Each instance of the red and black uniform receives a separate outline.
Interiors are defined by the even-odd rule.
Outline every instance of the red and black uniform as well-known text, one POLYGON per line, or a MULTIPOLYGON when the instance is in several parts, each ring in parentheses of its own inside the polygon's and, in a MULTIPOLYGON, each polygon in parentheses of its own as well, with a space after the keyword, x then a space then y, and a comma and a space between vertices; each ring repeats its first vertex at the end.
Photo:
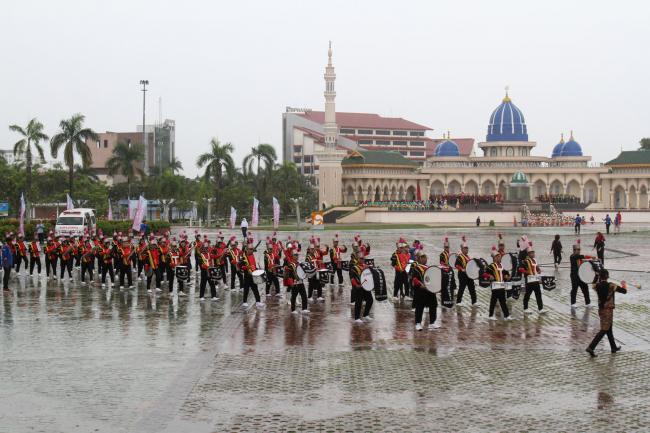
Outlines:
POLYGON ((269 295, 271 286, 274 286, 276 294, 280 294, 280 288, 277 269, 280 265, 280 258, 274 251, 272 247, 270 250, 268 248, 264 253, 264 266, 266 274, 266 283, 265 287, 267 296, 269 295))
POLYGON ((80 268, 81 264, 81 258, 83 250, 83 242, 81 238, 76 238, 72 240, 73 254, 74 264, 76 268, 80 268))
MULTIPOLYGON (((503 314, 506 319, 510 316, 509 310, 506 301, 506 292, 505 287, 502 289, 491 290, 491 297, 489 307, 489 316, 493 318, 497 300, 499 303, 503 314)), ((483 275, 484 278, 493 282, 503 282, 507 280, 509 276, 509 273, 503 269, 502 264, 493 263, 486 268, 486 271, 483 275)))
POLYGON ((33 273, 34 267, 37 266, 37 271, 39 276, 41 273, 40 246, 38 240, 34 240, 29 243, 28 247, 30 258, 30 262, 29 266, 30 270, 30 277, 33 273))
POLYGON ((136 255, 138 260, 137 269, 137 278, 141 278, 141 274, 144 268, 145 263, 147 258, 147 242, 142 238, 136 248, 136 255))
POLYGON ((453 306, 454 298, 454 292, 456 288, 456 282, 453 270, 454 264, 449 264, 450 256, 448 250, 443 250, 439 256, 439 264, 443 272, 443 277, 441 295, 441 302, 444 307, 450 308, 453 306))
POLYGON ((69 278, 72 279, 72 275, 71 275, 73 263, 73 256, 74 252, 72 247, 68 241, 64 241, 61 245, 59 249, 60 263, 60 277, 62 280, 67 269, 69 278))
POLYGON ((374 300, 371 292, 365 290, 361 284, 361 275, 366 266, 355 258, 350 261, 350 266, 349 275, 352 286, 352 297, 355 304, 354 309, 355 321, 360 319, 362 304, 364 300, 366 302, 363 317, 367 317, 371 309, 374 300))
POLYGON ((342 258, 342 254, 347 252, 347 247, 335 246, 329 249, 330 260, 332 264, 332 268, 333 272, 337 275, 338 279, 338 284, 341 285, 343 284, 343 275, 341 265, 342 258))
POLYGON ((215 266, 221 269, 222 280, 224 287, 227 283, 227 277, 228 265, 227 256, 228 248, 227 244, 221 240, 216 243, 215 248, 215 266))
POLYGON ((414 293, 415 319, 415 324, 421 324, 425 307, 428 307, 429 311, 429 324, 435 324, 437 317, 437 310, 438 304, 436 294, 426 289, 424 282, 424 275, 428 267, 425 265, 418 263, 413 263, 410 269, 410 283, 414 293))
POLYGON ((159 245, 160 253, 160 268, 161 281, 164 276, 169 284, 173 285, 174 273, 170 263, 170 249, 166 242, 159 245))
POLYGON ((95 248, 93 244, 88 240, 84 245, 81 246, 81 264, 80 262, 81 270, 81 282, 85 284, 85 274, 88 273, 91 284, 93 280, 93 275, 95 255, 95 248))
MULTIPOLYGON (((322 298, 322 285, 320 281, 319 274, 320 273, 316 272, 308 280, 308 298, 312 298, 312 297, 315 290, 318 298, 322 298)), ((312 264, 315 268, 317 270, 321 269, 320 264, 320 255, 317 249, 312 249, 312 251, 307 253, 306 260, 312 264)))
POLYGON ((106 242, 103 247, 100 247, 100 252, 102 263, 101 281, 103 286, 106 284, 106 274, 108 273, 111 281, 111 285, 114 284, 115 277, 115 273, 113 265, 114 253, 114 247, 112 243, 106 242))
MULTIPOLYGON (((173 293, 173 288, 175 276, 176 267, 181 264, 180 249, 175 246, 172 246, 169 251, 168 255, 168 259, 169 267, 171 270, 171 276, 168 275, 168 282, 169 294, 173 293)), ((184 285, 184 281, 178 281, 179 287, 179 292, 183 292, 184 285)))
POLYGON ((52 275, 56 280, 56 268, 58 257, 57 251, 59 247, 58 243, 51 240, 48 240, 45 247, 45 264, 46 274, 49 279, 51 269, 52 275))
POLYGON ((198 271, 200 266, 201 260, 201 249, 203 245, 199 235, 197 235, 194 242, 192 246, 193 246, 195 262, 195 271, 198 271))
POLYGON ((543 303, 541 289, 541 285, 539 277, 540 269, 535 259, 529 257, 524 260, 519 269, 519 273, 525 276, 526 285, 526 291, 524 295, 523 304, 524 311, 528 309, 529 300, 532 293, 534 292, 538 308, 541 312, 543 308, 543 303))
POLYGON ((294 261, 292 256, 286 256, 284 271, 284 283, 286 287, 290 288, 291 292, 291 312, 295 311, 297 295, 300 295, 303 310, 307 310, 308 305, 306 289, 302 281, 297 274, 297 268, 298 264, 294 261))
POLYGON ((466 268, 468 263, 471 259, 469 256, 462 253, 459 253, 457 257, 455 264, 455 266, 458 272, 459 287, 456 301, 459 305, 462 301, 463 295, 466 288, 469 292, 471 299, 472 304, 476 304, 477 299, 474 280, 468 277, 466 273, 466 268))
POLYGON ((135 254, 133 246, 128 242, 127 245, 122 247, 118 249, 120 263, 119 270, 119 275, 120 287, 124 287, 125 283, 125 277, 128 282, 128 286, 131 287, 133 286, 132 275, 132 258, 135 254))
POLYGON ((410 254, 401 248, 397 249, 391 257, 391 265, 395 271, 394 284, 393 297, 397 297, 398 293, 402 296, 408 295, 410 291, 409 286, 409 277, 405 269, 410 259, 410 254))
POLYGON ((17 273, 20 272, 20 268, 23 260, 25 264, 25 269, 26 271, 29 263, 27 256, 27 246, 24 240, 20 239, 15 243, 14 250, 14 255, 15 259, 14 264, 17 273))
POLYGON ((251 252, 242 254, 240 263, 240 267, 242 271, 243 275, 243 302, 246 303, 248 299, 249 290, 252 290, 253 294, 257 303, 262 302, 261 301, 257 285, 254 281, 252 275, 253 271, 257 270, 255 255, 251 252))
POLYGON ((584 255, 577 253, 573 253, 570 257, 570 274, 571 286, 570 297, 571 305, 576 304, 577 298, 577 290, 580 288, 585 300, 585 305, 590 305, 590 295, 588 285, 579 279, 578 271, 581 264, 586 260, 590 260, 591 256, 584 255))
POLYGON ((145 255, 145 259, 144 268, 147 280, 147 292, 152 292, 150 287, 152 279, 155 277, 155 287, 157 291, 160 291, 161 283, 161 270, 160 266, 161 260, 161 255, 160 248, 154 244, 150 244, 146 250, 145 255))
POLYGON ((240 288, 243 288, 244 282, 243 276, 240 270, 240 261, 242 253, 240 249, 235 246, 228 248, 227 255, 228 259, 230 263, 231 281, 231 290, 235 290, 235 277, 237 277, 239 281, 240 288))
POLYGON ((102 244, 100 239, 96 236, 93 240, 94 252, 93 256, 93 260, 97 260, 97 275, 101 275, 103 267, 103 263, 101 255, 102 248, 102 244))
POLYGON ((216 288, 214 282, 209 278, 208 273, 208 268, 212 266, 212 262, 209 250, 203 248, 199 253, 198 257, 198 261, 200 270, 200 298, 204 298, 205 292, 206 284, 209 284, 211 292, 211 296, 216 299, 216 288))

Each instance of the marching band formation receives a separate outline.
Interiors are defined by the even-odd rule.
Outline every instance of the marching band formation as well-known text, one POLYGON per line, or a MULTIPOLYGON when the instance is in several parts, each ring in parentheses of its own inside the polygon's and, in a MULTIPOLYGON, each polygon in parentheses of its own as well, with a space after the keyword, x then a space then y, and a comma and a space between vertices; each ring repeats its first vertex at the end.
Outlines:
MULTIPOLYGON (((189 285, 198 283, 200 301, 205 301, 208 286, 212 302, 218 300, 217 289, 226 289, 230 272, 230 290, 236 290, 236 282, 243 293, 243 306, 247 308, 251 291, 258 309, 264 307, 260 292, 262 286, 266 296, 282 296, 281 286, 285 286, 292 314, 309 314, 309 300, 322 303, 325 287, 343 287, 344 273, 348 274, 351 287, 350 297, 355 323, 371 321, 370 313, 374 301, 388 300, 385 273, 371 255, 371 246, 356 235, 350 249, 341 244, 338 234, 332 239, 331 245, 321 244, 320 238, 312 236, 301 261, 302 246, 296 239, 279 240, 276 233, 266 239, 263 259, 258 266, 256 254, 262 241, 255 242, 249 231, 242 246, 234 236, 226 240, 222 232, 218 233, 214 242, 197 231, 192 241, 184 230, 177 239, 168 233, 155 236, 114 233, 112 237, 101 236, 56 237, 51 232, 42 248, 36 235, 30 240, 8 233, 2 251, 3 289, 7 290, 12 271, 41 275, 43 256, 46 278, 62 282, 66 277, 73 281, 73 268, 79 269, 81 285, 94 284, 103 288, 135 289, 134 280, 145 280, 147 293, 161 292, 164 281, 171 296, 174 292, 174 280, 177 295, 183 298, 189 285), (295 306, 300 295, 300 306, 295 306)), ((417 240, 410 244, 403 238, 399 239, 389 263, 394 270, 393 301, 411 299, 415 317, 415 329, 420 331, 425 310, 429 312, 429 329, 438 329, 440 325, 437 319, 438 295, 442 308, 450 309, 462 303, 467 291, 472 307, 478 306, 477 286, 490 290, 489 320, 497 320, 495 312, 498 305, 504 320, 512 320, 507 299, 518 300, 523 292, 523 314, 531 314, 530 298, 534 296, 538 314, 544 314, 543 290, 554 290, 556 276, 543 273, 536 257, 533 242, 524 235, 517 239, 515 252, 507 252, 504 237, 500 233, 491 251, 491 261, 471 256, 468 240, 463 235, 458 253, 451 252, 449 237, 444 237, 438 263, 431 265, 422 243, 417 240)), ((582 293, 586 307, 591 305, 588 285, 606 281, 602 260, 581 253, 580 239, 575 242, 570 259, 571 307, 576 308, 578 287, 582 293)), ((556 267, 561 259, 558 235, 551 249, 556 267)), ((608 284, 618 287, 623 285, 609 280, 608 284)), ((603 335, 611 335, 611 326, 603 335)))

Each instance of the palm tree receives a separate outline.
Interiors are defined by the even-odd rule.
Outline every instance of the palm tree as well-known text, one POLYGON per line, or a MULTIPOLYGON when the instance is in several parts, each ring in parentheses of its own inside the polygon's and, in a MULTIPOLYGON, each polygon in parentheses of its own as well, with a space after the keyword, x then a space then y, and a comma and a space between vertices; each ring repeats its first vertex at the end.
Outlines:
POLYGON ((217 206, 219 205, 219 197, 222 184, 222 179, 224 172, 231 174, 235 169, 235 165, 232 156, 235 147, 230 143, 221 144, 217 138, 213 138, 210 143, 211 147, 209 152, 201 154, 198 158, 196 163, 199 168, 205 167, 204 179, 207 181, 214 179, 214 189, 217 206))
POLYGON ((98 141, 98 136, 91 128, 83 128, 83 123, 85 119, 84 115, 78 113, 74 115, 69 119, 65 119, 60 122, 60 132, 53 136, 50 142, 52 157, 56 158, 58 154, 59 150, 63 148, 63 156, 64 162, 69 171, 69 193, 72 197, 73 192, 74 166, 74 156, 76 152, 81 157, 82 165, 86 167, 90 166, 92 162, 92 155, 90 149, 86 143, 89 140, 98 141))
POLYGON ((137 164, 144 159, 144 145, 140 144, 134 144, 130 145, 120 141, 113 150, 112 156, 107 160, 106 165, 109 175, 113 176, 117 174, 125 176, 127 184, 128 197, 130 200, 131 188, 131 181, 138 176, 144 176, 144 172, 137 164))
POLYGON ((44 164, 45 160, 43 150, 39 143, 42 140, 46 140, 50 137, 43 133, 43 124, 35 118, 32 118, 25 129, 15 124, 9 126, 9 130, 19 133, 23 138, 14 144, 13 154, 16 159, 24 158, 27 177, 26 178, 26 189, 25 194, 28 198, 31 193, 32 181, 32 144, 36 150, 40 161, 44 164))
POLYGON ((269 144, 262 143, 251 149, 251 153, 245 157, 242 164, 245 172, 252 173, 253 163, 255 160, 257 163, 257 174, 259 175, 261 171, 261 162, 264 161, 267 171, 271 169, 277 159, 277 155, 274 147, 269 144))
POLYGON ((182 171, 183 169, 182 163, 177 157, 173 157, 169 164, 168 168, 172 171, 173 174, 176 174, 177 171, 182 171))

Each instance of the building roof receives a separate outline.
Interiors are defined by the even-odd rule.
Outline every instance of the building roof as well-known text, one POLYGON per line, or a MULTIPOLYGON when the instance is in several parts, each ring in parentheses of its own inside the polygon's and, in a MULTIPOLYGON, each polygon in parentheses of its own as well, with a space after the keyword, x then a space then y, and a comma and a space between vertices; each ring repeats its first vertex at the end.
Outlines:
POLYGON ((575 140, 573 136, 573 132, 571 130, 571 134, 569 139, 563 146, 561 152, 559 156, 565 157, 568 156, 583 156, 582 149, 579 143, 575 140))
MULTIPOLYGON (((459 150, 460 156, 469 156, 472 152, 474 145, 475 140, 472 138, 454 138, 450 140, 452 140, 457 146, 459 150)), ((438 139, 432 139, 433 144, 432 151, 436 151, 435 150, 438 144, 447 140, 447 138, 442 138, 438 139)))
POLYGON ((636 150, 634 151, 622 151, 616 158, 605 163, 605 165, 614 165, 612 166, 621 165, 650 165, 650 151, 640 150, 636 150))
MULTIPOLYGON (((421 131, 432 130, 432 128, 412 122, 402 118, 383 117, 377 114, 371 113, 360 113, 336 112, 336 123, 341 128, 362 128, 416 130, 421 131)), ((300 115, 315 122, 324 124, 324 111, 309 111, 304 113, 300 113, 300 115)))
POLYGON ((439 157, 456 157, 460 156, 459 146, 453 141, 450 139, 448 139, 437 145, 434 152, 434 156, 439 157))
POLYGON ((528 141, 527 128, 523 114, 519 108, 514 105, 506 92, 501 104, 493 111, 489 121, 488 130, 486 141, 528 141))
POLYGON ((528 181, 527 177, 523 172, 519 171, 514 173, 511 179, 511 183, 519 183, 524 184, 528 183, 528 181))
POLYGON ((352 151, 347 157, 342 160, 342 165, 369 165, 392 166, 416 167, 418 164, 414 161, 408 159, 398 152, 388 151, 369 150, 367 151, 352 151))

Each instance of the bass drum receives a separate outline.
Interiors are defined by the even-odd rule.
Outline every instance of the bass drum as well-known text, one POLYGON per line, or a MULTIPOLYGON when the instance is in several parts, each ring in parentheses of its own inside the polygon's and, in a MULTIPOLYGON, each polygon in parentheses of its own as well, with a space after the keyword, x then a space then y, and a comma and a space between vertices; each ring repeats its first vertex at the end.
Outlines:
POLYGON ((431 266, 424 272, 424 287, 429 291, 433 293, 439 293, 442 288, 442 269, 436 266, 431 266))
POLYGON ((466 269, 466 273, 469 278, 474 280, 478 279, 480 275, 484 272, 488 265, 484 259, 480 258, 475 258, 470 260, 467 264, 466 269))
POLYGON ((453 268, 455 267, 455 263, 457 259, 458 255, 456 253, 453 253, 449 254, 448 262, 449 266, 453 268))
POLYGON ((502 258, 502 265, 505 270, 511 273, 513 276, 518 273, 518 265, 519 263, 517 255, 513 253, 505 253, 502 258))
POLYGON ((578 276, 581 281, 587 284, 597 283, 598 278, 600 273, 603 269, 601 262, 596 260, 590 260, 588 261, 584 261, 579 267, 578 272, 578 276))
POLYGON ((324 285, 326 284, 330 284, 330 278, 332 275, 329 270, 325 268, 326 269, 319 269, 318 272, 319 279, 320 283, 324 285))
POLYGON ((555 276, 549 275, 541 275, 541 282, 543 289, 550 291, 556 288, 556 285, 555 276))
POLYGON ((374 288, 374 279, 372 271, 370 268, 367 268, 362 271, 361 276, 361 284, 364 290, 368 291, 372 291, 374 288))
POLYGON ((513 298, 514 300, 518 300, 520 296, 522 284, 521 282, 506 282, 506 296, 509 297, 513 298))
POLYGON ((374 268, 375 266, 375 261, 374 257, 368 256, 364 258, 365 265, 370 268, 374 268))
POLYGON ((387 292, 386 282, 385 275, 382 269, 378 268, 371 269, 373 277, 374 283, 374 295, 376 300, 381 302, 387 300, 388 297, 387 292))
POLYGON ((252 277, 255 284, 260 285, 265 284, 266 282, 266 274, 264 270, 259 269, 252 272, 252 277))

